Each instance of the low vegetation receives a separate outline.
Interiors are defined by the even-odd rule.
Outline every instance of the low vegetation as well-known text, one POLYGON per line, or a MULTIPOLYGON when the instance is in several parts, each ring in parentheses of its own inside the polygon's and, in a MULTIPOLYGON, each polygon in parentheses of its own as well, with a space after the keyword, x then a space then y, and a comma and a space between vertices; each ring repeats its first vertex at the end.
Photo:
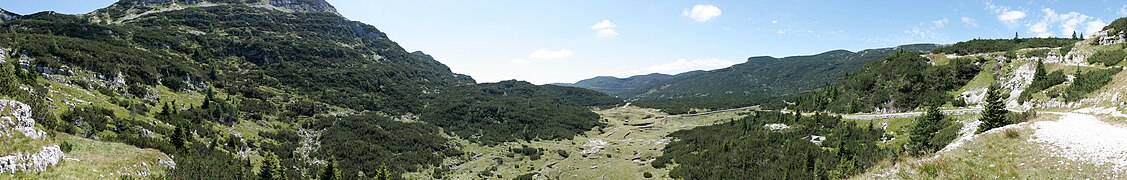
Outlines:
POLYGON ((1103 69, 1096 69, 1085 72, 1081 70, 1078 70, 1074 80, 1064 93, 1066 101, 1077 101, 1084 98, 1089 94, 1097 90, 1110 82, 1115 74, 1119 73, 1122 70, 1118 68, 1107 68, 1103 69))
POLYGON ((753 115, 732 122, 680 131, 668 136, 679 139, 667 145, 663 155, 651 164, 659 168, 676 164, 670 172, 673 178, 696 179, 730 178, 735 179, 776 179, 827 178, 840 179, 862 172, 889 157, 891 153, 877 145, 885 131, 868 126, 854 124, 850 121, 841 121, 839 117, 823 115, 805 116, 773 112, 758 112, 753 115), (773 123, 786 124, 791 128, 775 131, 763 127, 773 123), (821 136, 826 140, 815 143, 810 139, 814 136, 821 136))
POLYGON ((946 65, 931 65, 927 58, 921 57, 919 53, 905 52, 899 52, 884 59, 866 64, 861 70, 851 73, 835 84, 804 96, 797 97, 795 109, 806 111, 828 111, 840 113, 871 112, 880 110, 901 111, 912 110, 921 107, 942 105, 954 99, 947 92, 964 86, 982 70, 976 63, 987 61, 978 57, 952 59, 946 65))
POLYGON ((1062 71, 1055 71, 1048 73, 1042 61, 1038 61, 1036 65, 1033 79, 1030 85, 1019 95, 1018 100, 1020 102, 1025 102, 1032 98, 1033 94, 1043 91, 1049 88, 1063 83, 1067 81, 1066 77, 1062 71))
POLYGON ((938 48, 932 50, 931 53, 939 53, 965 55, 983 53, 1002 52, 1006 52, 1024 48, 1059 47, 1070 45, 1079 41, 1081 39, 1075 38, 1020 38, 1016 37, 1012 39, 977 39, 956 43, 952 45, 938 48))

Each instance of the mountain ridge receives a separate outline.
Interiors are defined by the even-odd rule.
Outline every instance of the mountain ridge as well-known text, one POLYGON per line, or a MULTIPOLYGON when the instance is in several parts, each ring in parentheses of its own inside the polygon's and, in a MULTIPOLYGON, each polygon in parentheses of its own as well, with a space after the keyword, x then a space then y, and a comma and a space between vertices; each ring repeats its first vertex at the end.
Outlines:
POLYGON ((899 50, 912 51, 928 51, 939 46, 935 44, 909 44, 893 47, 861 50, 856 52, 840 49, 809 55, 790 56, 779 58, 768 56, 755 56, 747 58, 746 62, 714 70, 689 72, 668 76, 663 79, 648 79, 656 81, 631 81, 635 77, 648 75, 638 75, 627 78, 609 78, 601 76, 572 83, 561 83, 559 84, 586 88, 610 94, 628 100, 649 100, 727 96, 783 96, 800 94, 833 82, 837 78, 869 61, 875 60, 899 50))

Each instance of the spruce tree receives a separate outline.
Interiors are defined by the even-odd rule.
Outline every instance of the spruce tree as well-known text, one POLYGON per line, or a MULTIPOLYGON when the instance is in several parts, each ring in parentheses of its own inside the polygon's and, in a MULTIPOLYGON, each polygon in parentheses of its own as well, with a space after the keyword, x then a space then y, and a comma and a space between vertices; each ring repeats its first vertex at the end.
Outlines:
POLYGON ((263 153, 263 157, 264 157, 262 165, 258 174, 260 180, 274 180, 285 179, 281 173, 281 168, 279 164, 279 161, 275 155, 271 152, 268 151, 263 153))
POLYGON ((1008 124, 1006 115, 1008 114, 1008 110, 1005 109, 1005 103, 1002 95, 997 85, 992 85, 988 90, 986 100, 986 104, 981 114, 981 123, 977 131, 980 133, 991 129, 1000 127, 1008 124))
POLYGON ((918 155, 933 152, 939 148, 937 144, 931 144, 931 140, 935 135, 935 133, 945 127, 945 116, 936 106, 928 107, 928 110, 924 116, 916 118, 916 125, 914 126, 910 135, 910 140, 912 148, 910 153, 918 155))
POLYGON ((179 150, 184 149, 185 145, 184 136, 184 130, 182 126, 177 126, 175 129, 174 133, 169 137, 170 141, 170 142, 173 146, 174 147, 179 150))

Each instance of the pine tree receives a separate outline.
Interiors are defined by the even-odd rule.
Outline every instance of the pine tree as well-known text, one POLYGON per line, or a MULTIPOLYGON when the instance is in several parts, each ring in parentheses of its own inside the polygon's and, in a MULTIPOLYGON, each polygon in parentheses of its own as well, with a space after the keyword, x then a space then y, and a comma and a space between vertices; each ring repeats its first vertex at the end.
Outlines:
POLYGON ((169 137, 170 141, 170 142, 173 146, 174 147, 179 150, 185 148, 184 133, 185 135, 184 130, 182 126, 177 126, 175 129, 174 133, 169 137))
POLYGON ((1008 124, 1006 116, 1009 112, 1005 108, 1005 103, 1002 95, 997 85, 992 85, 988 90, 986 100, 986 104, 981 114, 981 123, 977 131, 980 133, 991 129, 1000 127, 1008 124))
POLYGON ((1071 36, 1071 39, 1078 39, 1077 32, 1075 31, 1074 30, 1071 36))
POLYGON ((279 163, 279 161, 275 155, 271 152, 268 151, 263 153, 263 157, 264 157, 262 165, 258 174, 260 180, 276 180, 285 179, 281 173, 281 169, 279 163))
POLYGON ((206 94, 205 99, 202 104, 201 108, 206 109, 210 109, 213 100, 214 102, 215 100, 215 93, 213 88, 209 88, 206 94))
POLYGON ((916 125, 914 126, 910 135, 910 139, 912 148, 910 153, 918 155, 933 152, 939 148, 937 144, 931 144, 931 140, 935 135, 935 133, 945 127, 945 116, 936 106, 928 107, 928 110, 924 116, 916 118, 916 125))
POLYGON ((381 167, 377 170, 375 175, 373 175, 374 178, 378 180, 392 180, 392 172, 390 171, 389 170, 386 164, 385 165, 381 165, 381 167))

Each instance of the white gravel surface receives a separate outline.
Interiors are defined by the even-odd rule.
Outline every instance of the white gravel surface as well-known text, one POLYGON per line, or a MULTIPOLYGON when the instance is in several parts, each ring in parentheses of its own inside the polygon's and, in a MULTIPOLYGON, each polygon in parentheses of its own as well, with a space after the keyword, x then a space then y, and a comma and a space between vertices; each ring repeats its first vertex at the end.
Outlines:
POLYGON ((1037 141, 1052 145, 1058 148, 1054 153, 1071 159, 1110 164, 1118 171, 1122 171, 1127 165, 1127 127, 1118 126, 1103 122, 1096 117, 1091 115, 1072 113, 1054 113, 1062 116, 1058 121, 1046 121, 1036 122, 1033 126, 1035 130, 1033 141, 1037 141))

